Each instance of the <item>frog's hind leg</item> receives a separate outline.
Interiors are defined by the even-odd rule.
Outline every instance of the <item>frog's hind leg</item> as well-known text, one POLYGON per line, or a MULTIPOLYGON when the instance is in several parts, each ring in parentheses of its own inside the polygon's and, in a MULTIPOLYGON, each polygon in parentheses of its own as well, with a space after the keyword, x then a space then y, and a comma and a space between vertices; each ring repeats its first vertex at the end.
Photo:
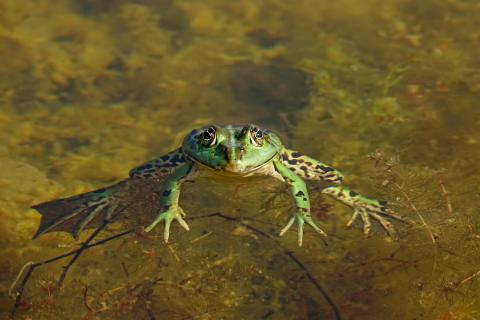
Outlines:
POLYGON ((115 197, 115 193, 119 190, 121 183, 115 185, 90 192, 67 198, 50 201, 33 206, 32 208, 38 211, 42 216, 40 225, 33 238, 34 239, 45 233, 56 231, 62 231, 70 233, 77 240, 79 235, 85 228, 93 227, 102 220, 109 220, 117 209, 118 201, 115 197))
POLYGON ((301 178, 308 180, 318 180, 337 184, 342 182, 344 177, 340 171, 328 165, 299 152, 288 149, 284 149, 281 153, 281 163, 301 178))
POLYGON ((408 218, 400 216, 387 207, 387 202, 385 201, 373 200, 359 194, 345 187, 335 186, 330 186, 321 191, 355 210, 351 218, 347 223, 347 227, 352 226, 355 221, 360 217, 363 223, 363 231, 366 238, 370 232, 371 224, 370 217, 378 221, 392 239, 397 239, 397 234, 392 224, 384 217, 389 217, 411 225, 412 222, 408 218))

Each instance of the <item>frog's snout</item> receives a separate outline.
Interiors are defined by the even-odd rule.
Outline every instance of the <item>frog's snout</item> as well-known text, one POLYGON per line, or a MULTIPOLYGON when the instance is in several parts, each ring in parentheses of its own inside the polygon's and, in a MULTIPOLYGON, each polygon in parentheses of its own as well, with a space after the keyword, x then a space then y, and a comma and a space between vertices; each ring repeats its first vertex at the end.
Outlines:
POLYGON ((232 146, 229 146, 225 144, 222 147, 225 157, 227 164, 225 168, 226 170, 236 172, 240 172, 244 169, 242 165, 241 165, 244 153, 246 148, 244 144, 236 144, 232 146))

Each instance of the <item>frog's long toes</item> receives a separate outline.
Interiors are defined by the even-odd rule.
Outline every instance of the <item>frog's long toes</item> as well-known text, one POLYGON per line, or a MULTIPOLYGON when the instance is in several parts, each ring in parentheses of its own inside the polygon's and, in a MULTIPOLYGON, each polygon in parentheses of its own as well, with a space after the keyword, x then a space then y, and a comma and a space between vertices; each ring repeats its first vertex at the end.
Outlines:
POLYGON ((293 224, 295 220, 295 216, 292 216, 289 220, 286 226, 280 231, 279 236, 283 236, 290 228, 293 224))
POLYGON ((388 216, 394 219, 407 224, 414 225, 415 223, 414 221, 407 217, 402 216, 396 213, 392 210, 386 207, 382 207, 382 209, 379 213, 383 215, 388 216))
POLYGON ((145 232, 149 232, 155 228, 157 224, 161 222, 165 218, 161 215, 159 215, 153 222, 144 229, 145 232))
POLYGON ((303 232, 304 220, 302 219, 298 219, 298 246, 301 247, 303 243, 303 232))
POLYGON ((359 210, 357 209, 355 210, 354 211, 354 212, 352 216, 349 220, 346 225, 347 228, 351 228, 353 224, 359 216, 360 214, 359 215, 359 210))
POLYGON ((169 233, 171 223, 173 219, 168 217, 165 219, 164 234, 164 242, 167 243, 168 243, 169 237, 170 231, 169 233))
POLYGON ((180 216, 178 215, 176 218, 176 219, 179 223, 185 230, 189 231, 190 229, 188 225, 184 219, 180 216))
POLYGON ((319 227, 311 220, 310 221, 306 220, 307 224, 311 226, 316 232, 320 234, 324 237, 328 237, 328 235, 319 227))
POLYGON ((369 216, 369 214, 366 209, 362 208, 359 208, 354 211, 357 212, 358 212, 362 220, 363 224, 363 229, 364 237, 367 238, 368 238, 371 228, 371 222, 369 216))
POLYGON ((388 234, 392 239, 393 240, 397 240, 398 238, 397 233, 392 223, 391 223, 380 215, 374 212, 370 212, 370 216, 378 221, 386 231, 388 234))

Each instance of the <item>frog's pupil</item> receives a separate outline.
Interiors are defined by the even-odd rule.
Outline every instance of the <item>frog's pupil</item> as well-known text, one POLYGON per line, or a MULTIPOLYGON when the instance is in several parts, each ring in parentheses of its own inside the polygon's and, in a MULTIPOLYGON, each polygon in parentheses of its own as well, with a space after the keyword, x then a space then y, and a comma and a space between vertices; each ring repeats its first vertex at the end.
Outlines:
POLYGON ((261 139, 263 136, 263 132, 260 130, 259 130, 255 133, 255 137, 259 139, 261 139))
POLYGON ((203 136, 204 140, 208 140, 207 141, 211 139, 212 138, 212 134, 210 132, 206 131, 203 133, 203 136))

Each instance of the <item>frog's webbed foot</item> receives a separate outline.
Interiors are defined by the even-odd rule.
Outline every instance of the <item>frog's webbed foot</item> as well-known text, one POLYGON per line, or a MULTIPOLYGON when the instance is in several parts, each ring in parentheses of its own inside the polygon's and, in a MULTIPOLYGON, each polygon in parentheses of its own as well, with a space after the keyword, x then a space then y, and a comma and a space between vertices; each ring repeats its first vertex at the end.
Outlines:
POLYGON ((323 189, 322 192, 353 208, 354 212, 347 224, 347 227, 351 227, 356 220, 360 217, 363 223, 363 232, 366 238, 368 237, 371 227, 371 222, 370 218, 372 218, 378 222, 385 230, 390 237, 394 240, 398 239, 397 233, 392 223, 388 221, 385 217, 389 217, 408 224, 412 224, 411 220, 397 214, 387 207, 387 202, 370 199, 359 194, 347 188, 343 187, 334 186, 323 189))
MULTIPOLYGON (((302 209, 304 208, 299 208, 300 211, 298 211, 292 215, 285 227, 281 230, 279 235, 281 236, 290 229, 291 226, 296 222, 298 226, 298 245, 302 247, 303 239, 303 228, 305 223, 311 226, 316 232, 320 234, 325 238, 327 238, 327 234, 320 228, 316 225, 311 216, 308 212, 303 212, 302 209)), ((326 243, 325 239, 321 239, 325 242, 326 243)))
POLYGON ((163 210, 167 210, 159 213, 153 222, 148 226, 145 229, 146 232, 150 232, 157 224, 163 221, 165 222, 164 231, 164 242, 168 243, 170 231, 170 227, 173 220, 176 220, 186 231, 190 230, 189 226, 183 218, 186 215, 181 207, 177 206, 171 206, 163 210))

